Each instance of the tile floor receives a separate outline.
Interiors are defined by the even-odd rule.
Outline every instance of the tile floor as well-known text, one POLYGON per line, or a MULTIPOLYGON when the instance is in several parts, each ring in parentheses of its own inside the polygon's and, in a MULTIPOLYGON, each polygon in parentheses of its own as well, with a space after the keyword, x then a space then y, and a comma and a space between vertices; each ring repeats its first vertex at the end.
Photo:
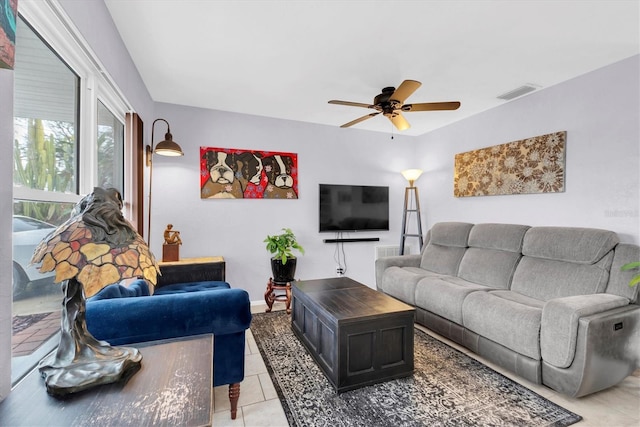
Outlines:
POLYGON ((29 355, 41 345, 45 341, 54 334, 60 330, 60 326, 61 310, 56 310, 37 322, 23 330, 12 335, 12 357, 29 355))
MULTIPOLYGON (((509 372, 495 366, 474 355, 464 348, 422 328, 427 332, 444 342, 472 356, 506 376, 522 384, 548 399, 582 416, 584 420, 574 425, 580 427, 640 427, 640 369, 616 387, 578 399, 573 399, 554 392, 546 387, 530 383, 515 376, 509 372)), ((214 427, 229 426, 244 426, 248 427, 267 426, 288 426, 287 421, 276 393, 253 337, 249 331, 247 335, 245 377, 242 383, 238 412, 236 420, 231 420, 228 396, 228 386, 214 387, 214 418, 213 423, 214 427)), ((264 311, 265 305, 254 305, 251 310, 256 313, 264 311)), ((275 304, 274 309, 281 309, 280 304, 275 304)))

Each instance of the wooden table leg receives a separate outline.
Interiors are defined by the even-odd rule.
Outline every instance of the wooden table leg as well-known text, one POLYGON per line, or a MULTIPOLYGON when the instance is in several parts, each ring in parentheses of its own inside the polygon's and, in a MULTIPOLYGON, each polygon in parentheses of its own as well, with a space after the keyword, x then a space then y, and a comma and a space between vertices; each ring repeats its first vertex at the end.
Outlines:
POLYGON ((291 283, 288 282, 286 286, 286 310, 287 314, 291 314, 291 297, 292 293, 291 288, 291 283))
POLYGON ((273 282, 271 278, 270 278, 267 284, 267 288, 264 296, 267 307, 264 312, 271 312, 274 300, 275 300, 275 295, 273 289, 273 282))
POLYGON ((229 395, 231 411, 231 419, 236 419, 237 413, 237 409, 240 392, 240 383, 229 384, 229 395))

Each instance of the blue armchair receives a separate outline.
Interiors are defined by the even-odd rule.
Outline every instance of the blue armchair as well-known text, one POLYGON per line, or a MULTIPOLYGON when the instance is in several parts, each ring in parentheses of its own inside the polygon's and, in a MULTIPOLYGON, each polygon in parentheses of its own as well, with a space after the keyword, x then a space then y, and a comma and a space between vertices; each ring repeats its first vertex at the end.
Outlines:
POLYGON ((217 281, 182 283, 160 287, 153 295, 149 295, 147 283, 143 280, 138 280, 125 287, 119 284, 110 285, 93 297, 87 300, 86 309, 86 326, 96 339, 107 341, 112 345, 124 345, 133 343, 209 333, 214 334, 213 386, 229 385, 229 396, 231 404, 231 418, 236 419, 237 406, 240 390, 240 383, 244 378, 245 331, 249 328, 252 318, 248 293, 241 289, 231 289, 229 283, 217 281))

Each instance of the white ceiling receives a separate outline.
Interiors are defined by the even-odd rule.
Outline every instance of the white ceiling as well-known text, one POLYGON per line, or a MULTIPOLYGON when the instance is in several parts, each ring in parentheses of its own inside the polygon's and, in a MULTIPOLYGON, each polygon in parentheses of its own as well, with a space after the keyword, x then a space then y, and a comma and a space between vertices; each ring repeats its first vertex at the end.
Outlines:
MULTIPOLYGON (((397 86, 405 79, 419 80, 423 84, 406 103, 460 101, 463 105, 456 111, 416 112, 404 113, 412 127, 402 133, 409 135, 418 135, 505 103, 496 97, 528 83, 544 88, 640 53, 640 16, 638 0, 521 0, 379 1, 245 0, 104 0, 154 101, 338 126, 374 111, 363 108, 327 104, 332 99, 369 103, 386 86, 397 86)), ((381 115, 355 125, 352 129, 392 132, 392 124, 381 115)))

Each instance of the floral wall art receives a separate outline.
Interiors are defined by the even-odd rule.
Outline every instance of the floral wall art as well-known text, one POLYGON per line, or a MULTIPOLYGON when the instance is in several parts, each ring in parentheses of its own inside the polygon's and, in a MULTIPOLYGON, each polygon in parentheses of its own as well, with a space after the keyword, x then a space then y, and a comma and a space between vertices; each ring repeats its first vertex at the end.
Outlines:
POLYGON ((455 154, 454 179, 454 197, 460 197, 517 194, 546 193, 565 192, 565 159, 566 131, 561 131, 462 153, 455 154))
POLYGON ((200 147, 200 191, 202 199, 260 199, 264 198, 277 199, 298 199, 298 177, 297 154, 292 153, 226 148, 200 147))

